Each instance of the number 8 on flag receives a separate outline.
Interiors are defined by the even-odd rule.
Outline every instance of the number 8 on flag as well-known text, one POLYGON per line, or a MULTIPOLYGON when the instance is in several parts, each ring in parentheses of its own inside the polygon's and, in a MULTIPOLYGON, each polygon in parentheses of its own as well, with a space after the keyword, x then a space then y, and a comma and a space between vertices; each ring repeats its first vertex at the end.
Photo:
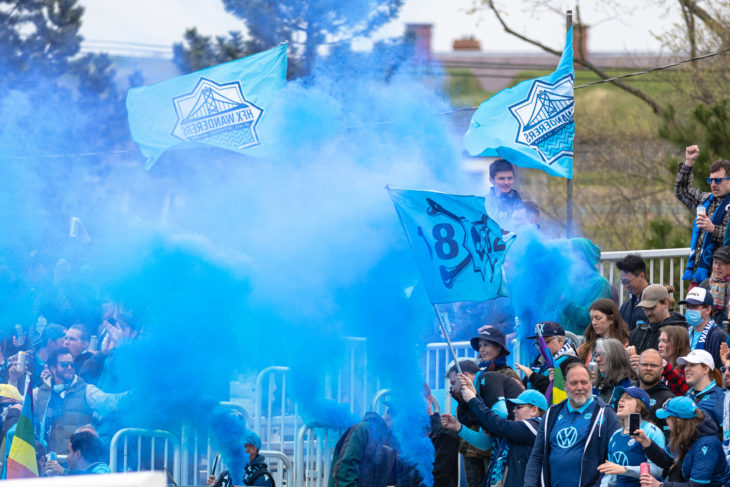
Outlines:
POLYGON ((513 233, 506 237, 497 223, 486 214, 483 197, 454 195, 424 191, 399 190, 387 188, 408 238, 431 300, 433 304, 464 301, 482 301, 507 295, 502 270, 505 255, 514 238, 513 233))

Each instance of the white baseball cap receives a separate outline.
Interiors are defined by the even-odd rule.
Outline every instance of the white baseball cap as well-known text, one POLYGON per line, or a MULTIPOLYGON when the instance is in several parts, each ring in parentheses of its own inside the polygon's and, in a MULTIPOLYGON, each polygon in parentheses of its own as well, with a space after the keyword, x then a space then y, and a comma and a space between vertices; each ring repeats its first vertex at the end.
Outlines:
POLYGON ((687 363, 694 364, 704 364, 713 369, 715 368, 714 360, 711 354, 704 350, 699 349, 695 349, 690 352, 687 356, 678 358, 677 361, 678 364, 683 365, 687 363))

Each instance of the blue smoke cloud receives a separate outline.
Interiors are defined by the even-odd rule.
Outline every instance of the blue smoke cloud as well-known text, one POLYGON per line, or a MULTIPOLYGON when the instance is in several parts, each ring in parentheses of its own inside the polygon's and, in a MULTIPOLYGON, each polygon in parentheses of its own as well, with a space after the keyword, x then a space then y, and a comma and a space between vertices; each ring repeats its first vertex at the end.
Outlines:
POLYGON ((43 111, 43 124, 28 137, 21 124, 36 108, 17 92, 6 97, 0 109, 4 119, 13 120, 2 133, 2 149, 13 156, 0 169, 8 190, 0 196, 0 214, 5 235, 0 254, 3 329, 11 329, 15 321, 30 327, 39 314, 68 326, 78 321, 97 327, 103 302, 123 302, 140 337, 115 351, 109 392, 132 391, 132 405, 114 424, 166 427, 182 418, 197 424, 226 395, 229 378, 271 365, 288 365, 292 372, 292 390, 308 420, 342 429, 358 419, 326 394, 322 381, 342 369, 347 360, 341 343, 344 336, 365 336, 368 341, 368 373, 393 390, 400 415, 392 427, 404 454, 429 485, 433 449, 426 435, 427 419, 421 394, 420 345, 431 331, 433 313, 421 285, 406 293, 419 276, 384 185, 462 193, 475 191, 462 179, 460 135, 452 132, 448 119, 433 115, 450 107, 435 87, 425 82, 409 67, 399 68, 400 59, 379 52, 358 55, 358 62, 333 56, 307 80, 290 83, 267 113, 267 128, 259 135, 265 144, 250 157, 213 149, 173 150, 164 155, 150 172, 143 172, 141 162, 110 156, 49 158, 42 148, 44 139, 69 137, 64 147, 73 153, 75 137, 95 137, 94 131, 73 134, 62 111, 43 111), (81 220, 90 240, 68 235, 72 216, 81 220), (390 68, 386 76, 374 67, 385 64, 390 68))

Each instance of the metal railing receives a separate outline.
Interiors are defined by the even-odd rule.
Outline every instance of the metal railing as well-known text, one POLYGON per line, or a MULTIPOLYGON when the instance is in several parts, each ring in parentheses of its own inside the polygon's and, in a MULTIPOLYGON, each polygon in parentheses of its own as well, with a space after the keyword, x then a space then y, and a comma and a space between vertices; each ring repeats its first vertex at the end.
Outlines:
POLYGON ((690 248, 677 248, 673 249, 641 250, 602 252, 598 271, 613 285, 619 290, 619 306, 629 296, 619 281, 619 272, 614 263, 630 254, 635 254, 641 256, 647 264, 646 280, 650 283, 672 285, 677 293, 675 297, 677 301, 684 298, 685 292, 685 283, 681 280, 686 264, 686 259, 689 253, 690 248))
POLYGON ((333 447, 332 443, 336 442, 341 432, 314 425, 305 425, 300 428, 297 437, 294 459, 295 463, 294 474, 296 487, 322 487, 327 485, 329 479, 333 447))
POLYGON ((303 420, 299 417, 297 404, 289 400, 287 393, 287 378, 290 367, 276 366, 264 368, 257 376, 255 386, 254 421, 254 431, 262 438, 262 447, 268 450, 277 451, 286 454, 290 454, 294 452, 297 431, 303 420))
POLYGON ((110 446, 110 470, 114 472, 165 470, 170 473, 176 483, 181 484, 181 459, 180 444, 177 438, 169 431, 134 428, 120 429, 113 437, 110 446), (122 449, 122 463, 119 462, 119 449, 122 449), (168 467, 171 455, 172 470, 168 467), (162 444, 156 443, 157 439, 161 440, 162 444))
POLYGON ((294 475, 293 468, 293 464, 289 456, 279 451, 267 450, 262 450, 258 453, 267 458, 273 458, 276 462, 276 463, 273 469, 271 463, 267 462, 268 468, 275 480, 275 485, 282 486, 292 487, 294 475), (286 483, 282 482, 284 478, 286 478, 286 483))

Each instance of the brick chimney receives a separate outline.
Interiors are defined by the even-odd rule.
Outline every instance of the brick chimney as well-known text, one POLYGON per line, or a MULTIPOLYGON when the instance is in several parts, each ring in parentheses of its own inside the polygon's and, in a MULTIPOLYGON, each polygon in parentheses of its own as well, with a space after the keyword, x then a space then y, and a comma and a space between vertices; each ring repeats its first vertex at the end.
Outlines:
POLYGON ((413 39, 414 43, 415 55, 418 58, 427 59, 431 59, 432 55, 431 44, 432 32, 433 24, 406 24, 406 38, 413 39))
POLYGON ((582 24, 573 24, 573 37, 574 55, 574 59, 587 59, 589 54, 587 44, 588 44, 589 26, 582 24))
POLYGON ((452 47, 454 51, 463 51, 467 50, 474 51, 481 51, 480 42, 473 36, 469 36, 460 39, 454 40, 452 47))

